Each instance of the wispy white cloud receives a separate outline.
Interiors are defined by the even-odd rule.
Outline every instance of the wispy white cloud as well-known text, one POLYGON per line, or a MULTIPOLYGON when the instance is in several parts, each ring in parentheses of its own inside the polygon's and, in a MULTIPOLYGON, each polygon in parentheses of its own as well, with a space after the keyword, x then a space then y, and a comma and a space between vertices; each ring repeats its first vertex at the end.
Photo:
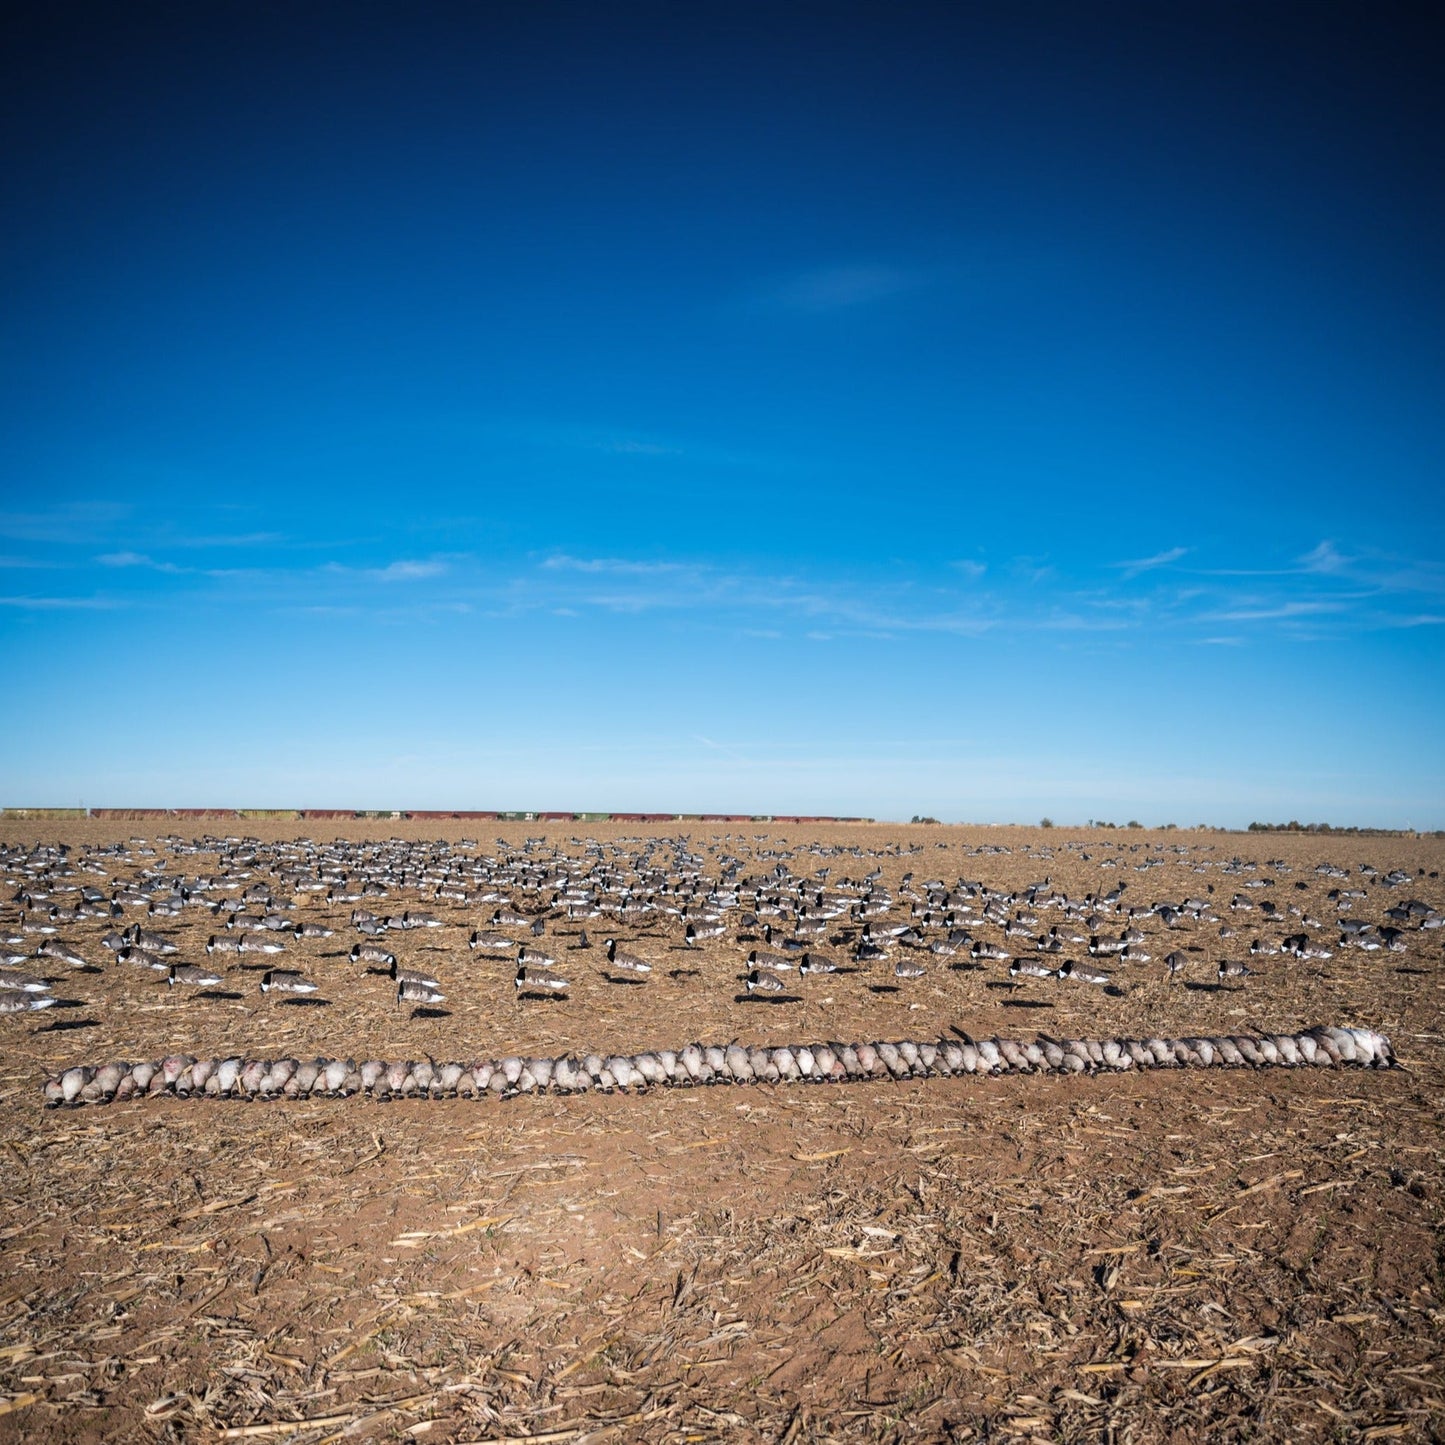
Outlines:
POLYGON ((1168 566, 1186 556, 1189 549, 1182 546, 1176 546, 1149 557, 1111 564, 1116 569, 1120 572, 1122 580, 1130 580, 1144 573, 1168 566))
POLYGON ((821 314, 835 312, 881 302, 917 289, 927 283, 927 273, 886 264, 855 264, 826 267, 797 274, 763 291, 763 300, 774 307, 804 313, 821 314))
POLYGON ((954 560, 950 565, 954 570, 973 581, 979 580, 988 572, 987 564, 979 561, 968 559, 954 560))
POLYGON ((1334 575, 1344 571, 1354 559, 1343 556, 1330 540, 1324 540, 1308 553, 1298 559, 1298 564, 1301 570, 1307 573, 1334 575))
POLYGON ((118 600, 95 597, 11 596, 0 596, 0 606, 31 611, 86 610, 114 610, 122 605, 118 600))
POLYGON ((548 571, 567 571, 597 575, 636 576, 655 576, 670 575, 697 570, 691 563, 635 560, 618 558, 581 558, 566 554, 553 554, 543 559, 541 566, 548 571))
POLYGON ((443 576, 447 571, 446 563, 435 560, 408 560, 395 561, 382 568, 366 569, 364 575, 370 580, 386 583, 423 580, 443 576))
POLYGON ((130 551, 123 551, 99 555, 95 560, 104 566, 117 569, 138 568, 170 574, 182 574, 192 570, 167 561, 158 561, 148 555, 130 551))
POLYGON ((1241 607, 1207 614, 1207 620, 1233 622, 1272 621, 1301 618, 1343 613, 1348 609, 1344 601, 1310 600, 1291 600, 1273 604, 1241 607))

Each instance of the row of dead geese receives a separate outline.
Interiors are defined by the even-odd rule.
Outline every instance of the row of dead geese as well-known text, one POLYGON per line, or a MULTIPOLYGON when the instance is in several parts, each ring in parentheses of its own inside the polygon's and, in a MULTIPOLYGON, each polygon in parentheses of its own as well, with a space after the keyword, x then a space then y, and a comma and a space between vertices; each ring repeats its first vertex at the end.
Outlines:
POLYGON ((592 1054, 541 1059, 516 1056, 471 1063, 337 1059, 201 1059, 178 1054, 157 1062, 78 1064, 47 1079, 42 1089, 47 1105, 77 1105, 165 1095, 231 1098, 332 1097, 366 1093, 376 1098, 481 1096, 647 1089, 655 1086, 892 1080, 1012 1073, 1116 1073, 1137 1068, 1395 1066, 1390 1040, 1372 1029, 1324 1026, 1293 1034, 1133 1039, 973 1039, 965 1034, 932 1042, 817 1043, 761 1047, 690 1044, 678 1050, 652 1050, 629 1056, 592 1054))

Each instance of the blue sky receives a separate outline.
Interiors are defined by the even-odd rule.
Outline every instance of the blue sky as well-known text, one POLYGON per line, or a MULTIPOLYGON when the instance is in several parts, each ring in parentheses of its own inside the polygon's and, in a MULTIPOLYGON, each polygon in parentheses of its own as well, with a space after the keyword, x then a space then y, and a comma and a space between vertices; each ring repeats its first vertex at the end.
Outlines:
POLYGON ((0 727, 0 802, 817 811, 955 819, 1246 823, 1255 818, 1445 827, 1445 563, 1440 480, 1445 453, 1445 90, 1440 37, 1419 8, 1287 6, 577 5, 35 8, 9 22, 0 331, 0 641, 14 688, 0 727))

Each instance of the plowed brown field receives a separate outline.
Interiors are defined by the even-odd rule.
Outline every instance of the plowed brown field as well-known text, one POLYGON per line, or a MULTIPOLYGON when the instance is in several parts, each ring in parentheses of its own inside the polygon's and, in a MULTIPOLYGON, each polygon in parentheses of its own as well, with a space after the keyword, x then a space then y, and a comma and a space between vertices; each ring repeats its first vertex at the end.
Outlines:
MULTIPOLYGON (((862 853, 786 858, 797 876, 831 865, 833 882, 878 868, 896 898, 904 875, 1017 889, 1042 880, 1073 898, 1126 884, 1125 902, 1176 900, 1205 891, 1238 937, 1220 940, 1217 923, 1141 924, 1153 962, 1113 966, 1115 987, 1009 978, 1006 965, 924 955, 926 976, 894 985, 890 963, 808 979, 778 1004, 749 999, 737 933, 685 952, 676 919, 642 930, 589 921, 590 952, 555 918, 542 941, 574 983, 567 999, 516 1000, 509 965, 465 948, 492 910, 396 891, 375 909, 432 908, 448 926, 385 935, 402 961, 435 971, 448 997, 438 1010, 397 1009, 390 980, 349 962, 351 906, 298 895, 295 918, 331 922, 335 937, 292 941, 281 960, 229 959, 225 987, 189 997, 100 946, 111 921, 85 920, 59 930, 99 971, 49 964, 58 1007, 0 1018, 0 1438, 34 1441, 602 1440, 1439 1439, 1445 1432, 1445 1273, 1442 1269, 1443 930, 1405 929, 1403 953, 1339 948, 1333 887, 1365 888, 1349 917, 1376 920, 1408 897, 1445 909, 1441 840, 862 826, 816 828, 679 824, 651 831, 686 834, 715 874, 714 841, 762 872, 765 851, 831 844, 862 853), (647 1094, 376 1103, 367 1098, 262 1103, 161 1099, 66 1111, 42 1108, 41 1080, 68 1064, 190 1053, 454 1059, 743 1041, 937 1039, 954 1025, 978 1036, 1190 1034, 1290 1030, 1318 1023, 1369 1025, 1391 1036, 1405 1069, 1212 1071, 652 1091, 647 1094), (1331 959, 1259 958, 1250 977, 1218 983, 1216 962, 1300 927, 1289 905, 1317 919, 1331 959), (269 962, 306 969, 320 1001, 283 1002, 256 987, 269 962), (642 984, 609 979, 599 941, 612 933, 655 964, 642 984), (1279 925, 1228 908, 1252 876, 1285 913, 1279 925), (1171 983, 1160 959, 1177 947, 1196 961, 1171 983), (1314 871, 1325 859, 1350 871, 1348 882, 1314 871), (1220 873, 1233 857, 1261 864, 1255 872, 1220 873)), ((575 855, 570 838, 635 839, 640 825, 319 824, 313 838, 478 837, 486 854, 538 835, 575 855)), ((1 843, 125 841, 136 824, 0 824, 1 843)), ((158 923, 196 963, 222 920, 191 908, 158 923)), ((157 846, 116 865, 105 889, 160 861, 191 874, 215 862, 157 846)), ((237 831, 288 840, 307 824, 244 824, 237 831)))

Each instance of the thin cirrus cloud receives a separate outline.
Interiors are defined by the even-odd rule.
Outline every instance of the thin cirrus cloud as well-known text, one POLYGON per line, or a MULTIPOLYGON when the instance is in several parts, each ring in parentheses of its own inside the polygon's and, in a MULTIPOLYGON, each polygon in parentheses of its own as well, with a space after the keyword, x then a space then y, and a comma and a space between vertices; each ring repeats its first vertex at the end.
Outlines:
POLYGON ((925 273, 890 265, 864 264, 826 267, 797 274, 765 290, 761 298, 764 304, 775 309, 808 314, 828 314, 879 303, 921 288, 929 279, 925 273))
POLYGON ((1122 580, 1130 580, 1144 573, 1168 566, 1180 560, 1188 553, 1189 549, 1182 546, 1176 546, 1149 557, 1112 564, 1120 573, 1122 580))

